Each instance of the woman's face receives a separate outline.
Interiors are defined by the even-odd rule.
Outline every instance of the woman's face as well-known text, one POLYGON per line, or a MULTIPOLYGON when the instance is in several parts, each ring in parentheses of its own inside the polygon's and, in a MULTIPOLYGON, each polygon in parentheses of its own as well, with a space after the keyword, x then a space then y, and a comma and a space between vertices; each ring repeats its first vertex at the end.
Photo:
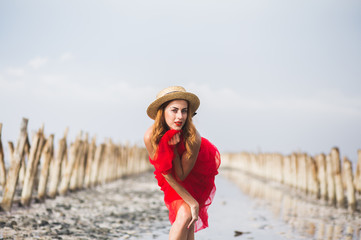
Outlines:
POLYGON ((187 118, 188 110, 188 102, 184 100, 173 100, 165 107, 164 114, 165 120, 167 124, 170 129, 179 130, 181 130, 185 123, 187 118))

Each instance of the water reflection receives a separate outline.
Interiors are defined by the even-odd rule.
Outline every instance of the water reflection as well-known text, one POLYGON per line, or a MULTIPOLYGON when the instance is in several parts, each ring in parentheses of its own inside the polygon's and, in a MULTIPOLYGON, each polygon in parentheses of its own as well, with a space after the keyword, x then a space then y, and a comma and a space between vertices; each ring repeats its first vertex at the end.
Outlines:
POLYGON ((354 240, 361 240, 361 216, 360 212, 355 212, 351 213, 343 208, 337 208, 327 205, 327 203, 322 203, 311 197, 306 196, 301 192, 296 190, 274 182, 253 177, 244 173, 239 170, 222 169, 222 174, 240 187, 244 193, 258 200, 261 207, 265 207, 272 211, 275 216, 290 225, 293 231, 309 239, 324 240, 322 239, 333 240, 337 239, 354 240))

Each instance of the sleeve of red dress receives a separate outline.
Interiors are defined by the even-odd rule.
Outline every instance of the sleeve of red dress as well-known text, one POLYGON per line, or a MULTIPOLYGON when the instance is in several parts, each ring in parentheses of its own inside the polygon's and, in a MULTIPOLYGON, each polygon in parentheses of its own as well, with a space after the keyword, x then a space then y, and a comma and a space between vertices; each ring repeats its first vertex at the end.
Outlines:
POLYGON ((163 136, 160 141, 155 155, 155 159, 151 162, 154 166, 155 167, 155 171, 162 174, 167 174, 171 172, 172 167, 172 163, 174 156, 174 150, 175 146, 173 145, 169 145, 168 143, 171 139, 176 133, 181 132, 178 130, 168 130, 163 136))

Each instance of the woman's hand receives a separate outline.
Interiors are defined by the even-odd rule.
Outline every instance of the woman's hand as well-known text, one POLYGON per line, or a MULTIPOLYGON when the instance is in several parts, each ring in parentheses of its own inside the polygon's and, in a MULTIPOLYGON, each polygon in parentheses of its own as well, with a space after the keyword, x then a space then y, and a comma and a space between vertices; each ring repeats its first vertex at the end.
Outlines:
POLYGON ((189 229, 193 223, 194 223, 198 220, 199 210, 199 206, 198 202, 195 201, 195 202, 196 203, 191 206, 190 207, 192 217, 191 221, 188 226, 187 228, 189 229))
POLYGON ((168 142, 169 145, 175 145, 179 143, 180 141, 180 134, 182 133, 178 132, 180 133, 176 133, 168 142))

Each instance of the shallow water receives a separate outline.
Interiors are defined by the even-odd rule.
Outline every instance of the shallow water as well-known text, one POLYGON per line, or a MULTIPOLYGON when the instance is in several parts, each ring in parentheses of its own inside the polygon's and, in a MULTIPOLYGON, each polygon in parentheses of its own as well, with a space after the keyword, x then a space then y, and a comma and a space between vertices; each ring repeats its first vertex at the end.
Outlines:
MULTIPOLYGON (((282 234, 287 239, 338 239, 357 240, 361 239, 361 212, 351 212, 345 208, 337 208, 325 202, 320 201, 311 196, 308 196, 303 193, 280 184, 251 177, 238 171, 232 170, 224 170, 223 175, 232 181, 240 189, 252 199, 252 209, 258 209, 258 211, 271 213, 268 219, 268 224, 272 224, 279 233, 281 229, 285 230, 282 234)), ((258 237, 254 239, 264 239, 258 237)))

